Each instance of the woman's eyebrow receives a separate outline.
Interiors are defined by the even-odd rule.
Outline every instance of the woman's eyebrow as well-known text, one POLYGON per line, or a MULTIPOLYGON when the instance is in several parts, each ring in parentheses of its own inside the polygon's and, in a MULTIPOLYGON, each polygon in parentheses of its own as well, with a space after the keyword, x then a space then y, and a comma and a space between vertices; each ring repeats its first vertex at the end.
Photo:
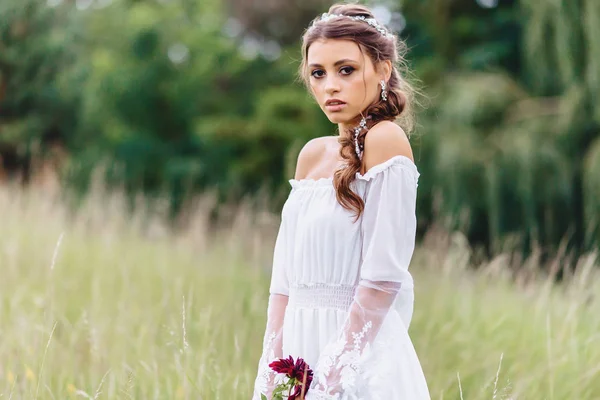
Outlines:
MULTIPOLYGON (((348 63, 356 63, 358 62, 351 59, 341 59, 343 60, 339 60, 334 63, 334 66, 337 66, 341 64, 348 63)), ((308 66, 310 67, 323 67, 321 64, 313 63, 308 66)))

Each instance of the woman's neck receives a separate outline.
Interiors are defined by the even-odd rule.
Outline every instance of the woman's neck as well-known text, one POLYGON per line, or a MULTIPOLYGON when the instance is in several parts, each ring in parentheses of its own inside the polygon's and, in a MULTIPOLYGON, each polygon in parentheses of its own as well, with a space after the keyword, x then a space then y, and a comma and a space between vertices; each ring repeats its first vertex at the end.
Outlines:
POLYGON ((347 134, 348 130, 352 130, 359 125, 361 117, 362 116, 358 116, 355 120, 353 120, 341 123, 338 123, 338 131, 339 135, 342 135, 347 134))

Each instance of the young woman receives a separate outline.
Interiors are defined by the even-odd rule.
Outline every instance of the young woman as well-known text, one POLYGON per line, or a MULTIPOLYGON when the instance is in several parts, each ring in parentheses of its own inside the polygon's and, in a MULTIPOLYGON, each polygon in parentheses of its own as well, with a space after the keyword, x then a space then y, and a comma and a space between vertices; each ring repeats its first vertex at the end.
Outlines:
POLYGON ((314 20, 303 36, 301 74, 314 98, 332 123, 339 127, 339 136, 316 138, 307 143, 298 157, 295 179, 290 180, 292 190, 282 212, 282 221, 275 247, 268 311, 268 319, 253 400, 265 394, 269 400, 277 378, 268 365, 273 359, 290 356, 301 357, 314 369, 314 377, 305 399, 421 400, 430 398, 422 369, 407 331, 411 320, 413 307, 413 280, 408 268, 414 249, 416 225, 415 209, 418 174, 406 134, 394 121, 400 118, 410 127, 411 88, 398 72, 399 50, 404 44, 374 19, 369 9, 359 5, 334 5, 324 14, 314 20))

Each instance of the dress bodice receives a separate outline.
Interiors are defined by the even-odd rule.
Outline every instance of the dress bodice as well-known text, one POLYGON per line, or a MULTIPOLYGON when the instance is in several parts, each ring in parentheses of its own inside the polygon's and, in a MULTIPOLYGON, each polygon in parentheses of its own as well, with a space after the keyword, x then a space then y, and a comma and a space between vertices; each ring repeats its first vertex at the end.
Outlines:
POLYGON ((322 284, 355 286, 360 278, 360 269, 368 252, 372 262, 389 261, 402 262, 404 267, 391 266, 402 280, 405 288, 412 287, 412 279, 408 271, 408 264, 414 245, 414 231, 416 226, 414 205, 419 174, 413 161, 404 156, 396 156, 383 163, 375 166, 363 175, 358 173, 350 188, 366 202, 364 212, 357 221, 353 212, 342 207, 337 200, 332 178, 289 180, 292 189, 282 211, 282 220, 274 257, 274 271, 278 263, 282 264, 282 271, 275 271, 271 286, 271 293, 289 294, 289 288, 301 285, 322 284), (402 225, 400 230, 383 232, 378 229, 391 220, 396 220, 402 225), (378 249, 393 249, 393 260, 379 260, 378 249), (378 230, 373 237, 369 229, 378 230))

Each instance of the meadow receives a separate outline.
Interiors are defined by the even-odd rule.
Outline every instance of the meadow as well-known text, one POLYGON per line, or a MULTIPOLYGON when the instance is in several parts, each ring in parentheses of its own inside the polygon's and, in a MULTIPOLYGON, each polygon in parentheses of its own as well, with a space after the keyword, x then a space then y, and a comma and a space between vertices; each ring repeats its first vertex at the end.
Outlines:
MULTIPOLYGON (((147 212, 128 213, 122 197, 95 193, 73 213, 65 200, 42 192, 7 187, 0 190, 0 399, 250 399, 265 324, 271 256, 279 216, 239 207, 218 230, 208 223, 211 199, 198 200, 193 212, 184 215, 176 232, 162 222, 160 205, 147 212)), ((524 261, 519 273, 507 253, 476 269, 469 265, 470 249, 461 235, 432 231, 418 247, 411 267, 416 281, 416 306, 410 332, 428 380, 432 399, 522 399, 576 400, 600 399, 600 281, 597 255, 589 254, 579 260, 577 269, 559 285, 541 272, 536 255, 524 261)))

